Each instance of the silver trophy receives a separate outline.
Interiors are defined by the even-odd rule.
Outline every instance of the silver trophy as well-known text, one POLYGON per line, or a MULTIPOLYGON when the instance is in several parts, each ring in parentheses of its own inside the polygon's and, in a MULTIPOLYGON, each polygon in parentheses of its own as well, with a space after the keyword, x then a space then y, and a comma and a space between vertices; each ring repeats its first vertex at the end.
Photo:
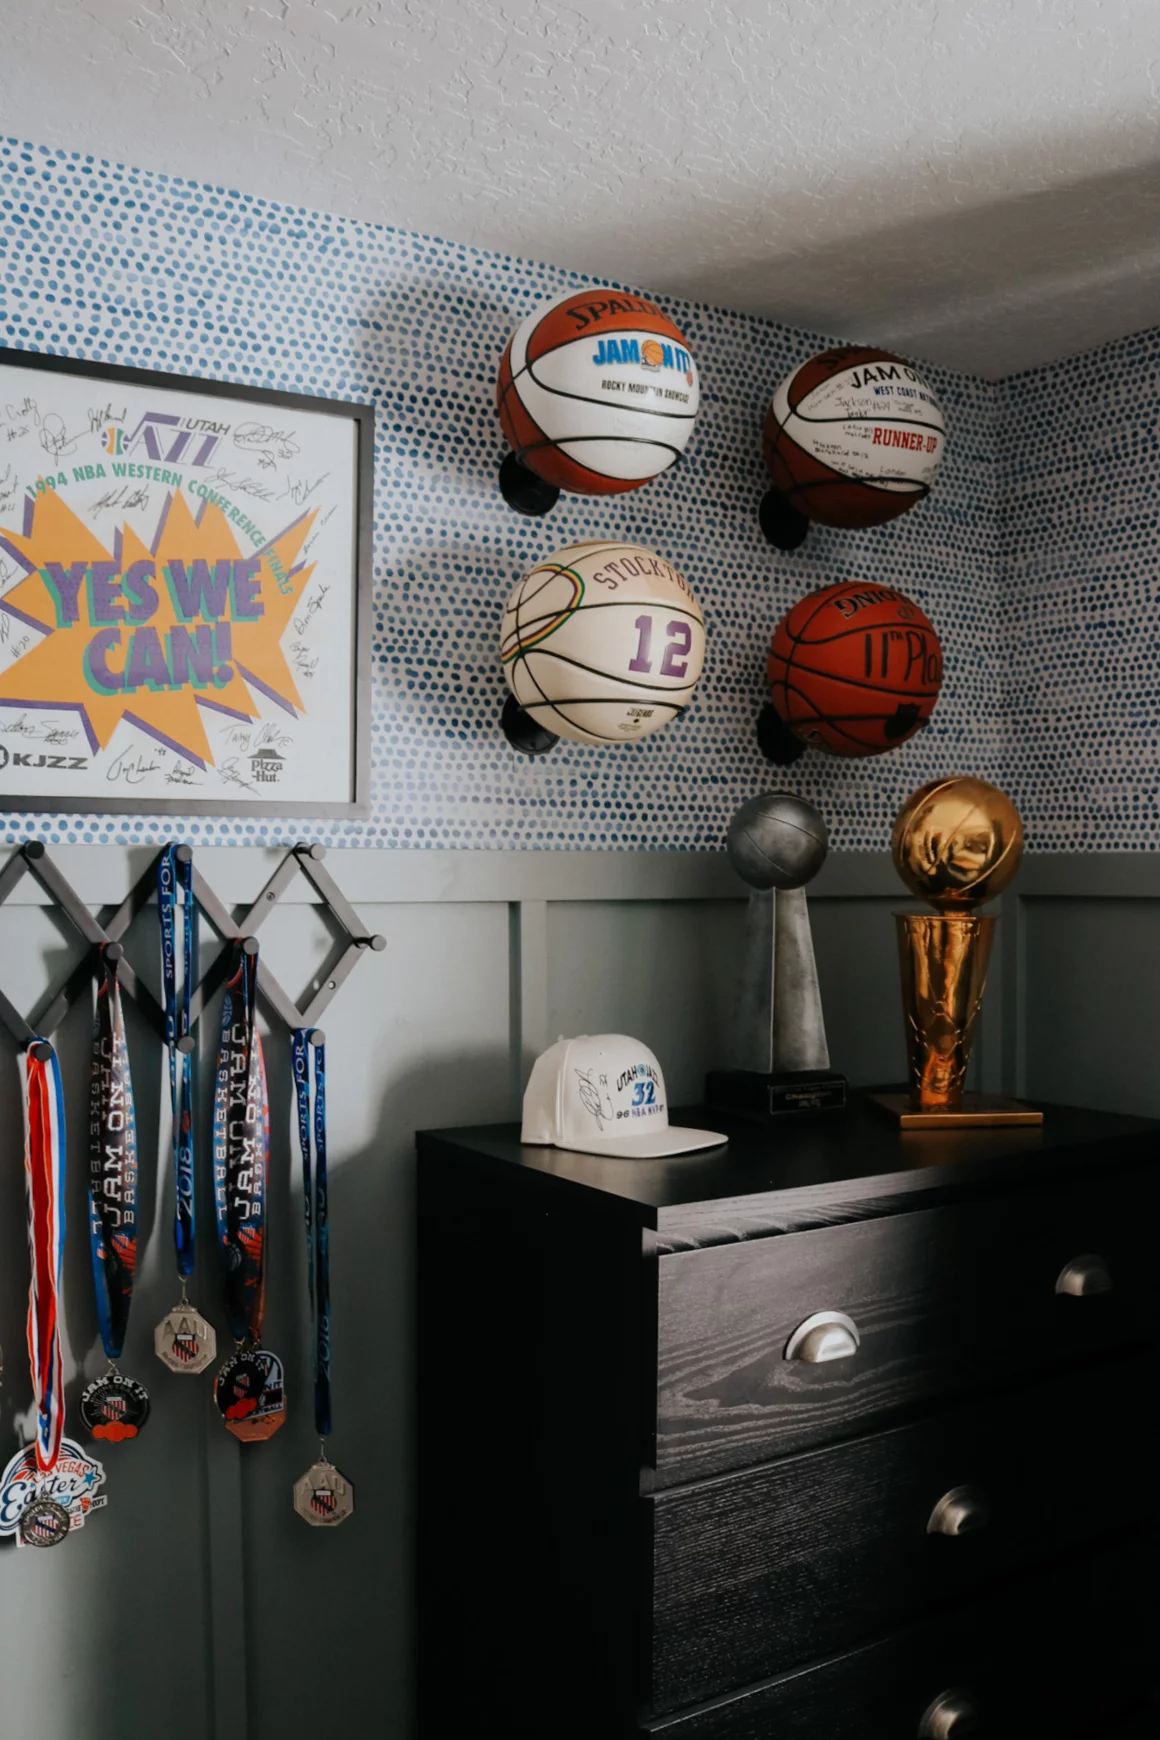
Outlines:
POLYGON ((829 848, 825 821, 814 807, 793 794, 778 792, 758 795, 741 805, 729 824, 726 846, 731 865, 754 890, 748 904, 745 957, 736 1003, 728 1069, 711 1072, 707 1080, 707 1102, 721 1109, 766 1117, 845 1106, 847 1080, 831 1068, 804 886, 819 872, 829 848))

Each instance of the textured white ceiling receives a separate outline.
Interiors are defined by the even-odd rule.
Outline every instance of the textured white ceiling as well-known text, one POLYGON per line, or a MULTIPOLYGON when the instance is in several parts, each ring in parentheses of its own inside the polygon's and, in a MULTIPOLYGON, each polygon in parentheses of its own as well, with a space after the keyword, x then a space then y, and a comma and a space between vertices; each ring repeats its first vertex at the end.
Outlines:
POLYGON ((560 264, 808 327, 897 345, 950 366, 998 376, 1160 321, 1160 7, 1155 0, 557 0, 263 0, 3 0, 0 126, 19 137, 560 264))

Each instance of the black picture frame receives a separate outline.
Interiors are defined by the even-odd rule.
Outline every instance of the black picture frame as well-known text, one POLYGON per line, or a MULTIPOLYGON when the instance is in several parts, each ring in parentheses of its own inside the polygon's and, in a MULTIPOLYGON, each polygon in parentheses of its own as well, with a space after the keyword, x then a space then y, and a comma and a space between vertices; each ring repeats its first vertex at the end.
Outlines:
POLYGON ((0 347, 0 397, 3 401, 3 372, 8 366, 106 383, 114 393, 121 387, 156 388, 169 393, 187 392, 291 412, 334 417, 353 422, 356 434, 354 477, 353 665, 351 686, 352 790, 347 800, 300 803, 256 798, 226 799, 103 797, 99 803, 86 797, 60 797, 49 791, 40 796, 0 791, 0 813, 133 814, 174 813, 193 816, 232 816, 311 817, 321 819, 367 819, 371 810, 371 656, 373 565, 374 409, 369 403, 290 393, 231 381, 81 360, 46 352, 0 347))

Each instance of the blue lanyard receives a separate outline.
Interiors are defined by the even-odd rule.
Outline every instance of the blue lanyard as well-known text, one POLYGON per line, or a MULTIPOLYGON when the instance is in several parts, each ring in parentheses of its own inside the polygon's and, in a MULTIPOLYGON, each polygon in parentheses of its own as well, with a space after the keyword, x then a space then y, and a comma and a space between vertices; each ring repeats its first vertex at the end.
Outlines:
POLYGON ((173 1134, 175 1193, 174 1238, 178 1272, 183 1278, 192 1274, 195 1261, 195 1204, 193 1124, 195 1043, 191 1025, 191 1002, 198 949, 198 908, 194 897, 192 851, 187 849, 183 860, 177 857, 178 848, 171 844, 164 849, 158 861, 158 881, 163 981, 173 1134), (177 1000, 176 969, 176 890, 179 879, 183 890, 183 971, 180 1011, 177 1000), (179 1052, 182 1060, 179 1091, 177 1060, 179 1052))
POLYGON ((269 1155, 269 1108, 261 1039, 255 1024, 258 971, 257 945, 237 940, 234 963, 225 988, 221 1012, 221 1035, 214 1095, 213 1132, 215 1210, 226 1283, 227 1312, 234 1341, 260 1345, 265 1303, 264 1229, 269 1155))
POLYGON ((90 1245, 100 1333, 106 1356, 112 1362, 121 1355, 129 1317, 137 1253, 136 1217, 138 1166, 134 1104, 118 975, 119 945, 101 950, 90 1079, 89 1188, 90 1245))
POLYGON ((325 1094, 325 1046, 319 1029, 297 1029, 292 1036, 293 1069, 297 1106, 298 1133, 301 1151, 307 1250, 308 1289, 314 1338, 314 1406, 316 1431, 324 1439, 331 1431, 330 1311, 328 1233, 328 1197, 325 1094), (314 1087, 313 1121, 311 1107, 308 1048, 314 1051, 314 1087), (314 1163, 311 1157, 312 1120, 314 1145, 314 1163))

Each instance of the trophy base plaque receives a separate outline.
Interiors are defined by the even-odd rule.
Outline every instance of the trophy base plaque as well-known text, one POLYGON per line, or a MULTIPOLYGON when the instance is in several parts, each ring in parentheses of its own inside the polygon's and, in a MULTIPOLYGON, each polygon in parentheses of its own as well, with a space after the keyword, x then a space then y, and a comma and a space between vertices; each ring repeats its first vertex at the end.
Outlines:
POLYGON ((1043 1124, 1043 1113, 1014 1099, 1000 1095, 964 1092, 958 1106, 922 1106, 917 1097, 904 1093, 873 1094, 870 1099, 905 1130, 954 1129, 968 1127, 1034 1126, 1043 1124))
POLYGON ((771 1120, 796 1114, 843 1110, 847 1102, 847 1082, 843 1074, 829 1069, 804 1069, 769 1072, 746 1070, 711 1070, 706 1077, 706 1104, 714 1109, 758 1120, 771 1120))

